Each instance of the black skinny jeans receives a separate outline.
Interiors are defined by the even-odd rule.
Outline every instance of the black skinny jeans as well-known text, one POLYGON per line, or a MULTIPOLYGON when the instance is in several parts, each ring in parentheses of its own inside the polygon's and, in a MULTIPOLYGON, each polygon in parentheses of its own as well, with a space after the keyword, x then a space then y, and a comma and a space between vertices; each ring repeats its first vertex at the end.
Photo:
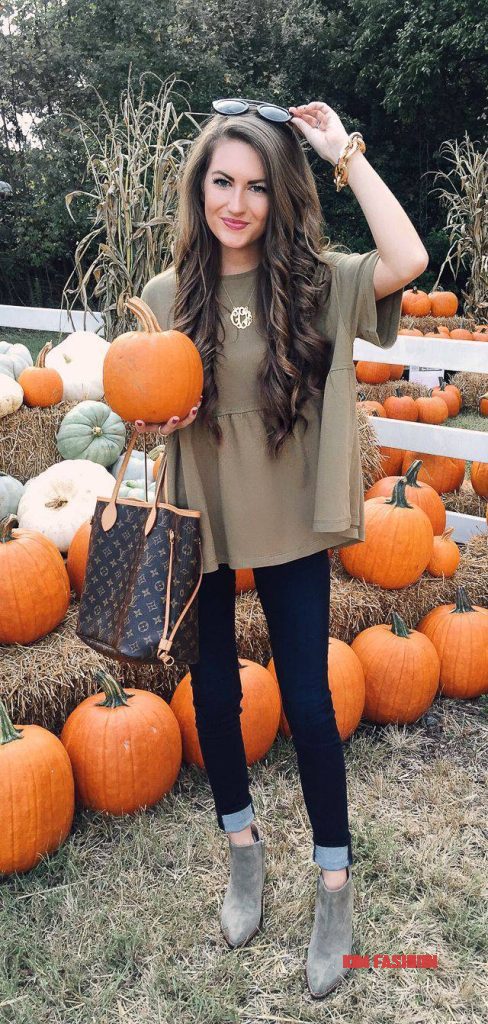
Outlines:
MULTIPOLYGON (((254 568, 254 576, 257 590, 268 626, 276 673, 279 681, 284 709, 292 734, 304 799, 313 833, 313 860, 322 867, 334 870, 353 863, 348 819, 345 762, 328 683, 328 656, 330 581, 329 555, 326 549, 283 564, 254 568)), ((203 574, 198 594, 199 661, 189 666, 198 733, 203 757, 214 799, 219 827, 226 832, 241 830, 253 820, 254 813, 240 722, 242 691, 239 672, 235 630, 235 571, 222 562, 216 571, 203 574)))

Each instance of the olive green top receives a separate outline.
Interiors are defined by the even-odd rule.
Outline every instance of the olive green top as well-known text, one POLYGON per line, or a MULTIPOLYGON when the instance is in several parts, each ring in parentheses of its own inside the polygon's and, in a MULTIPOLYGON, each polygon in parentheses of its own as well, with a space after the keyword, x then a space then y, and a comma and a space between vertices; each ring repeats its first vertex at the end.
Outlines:
MULTIPOLYGON (((301 408, 309 423, 307 431, 299 421, 276 459, 266 453, 266 431, 259 411, 262 406, 258 390, 257 371, 268 342, 256 329, 256 321, 242 331, 233 326, 225 307, 222 314, 226 331, 222 357, 217 356, 216 375, 218 394, 217 414, 223 437, 220 447, 197 415, 192 423, 166 437, 169 501, 180 507, 201 510, 200 519, 204 572, 216 571, 220 562, 235 568, 252 568, 286 562, 326 548, 344 547, 364 540, 364 494, 356 411, 356 381, 352 346, 357 336, 388 349, 397 339, 403 289, 375 302, 372 274, 379 255, 376 249, 364 254, 327 253, 332 272, 331 291, 321 310, 316 328, 334 344, 332 363, 321 398, 307 400, 301 408)), ((173 265, 147 282, 141 295, 156 315, 162 330, 171 329, 176 282, 173 265)), ((246 306, 258 268, 224 277, 225 288, 234 304, 246 306)), ((220 281, 217 295, 227 309, 231 306, 220 281)))

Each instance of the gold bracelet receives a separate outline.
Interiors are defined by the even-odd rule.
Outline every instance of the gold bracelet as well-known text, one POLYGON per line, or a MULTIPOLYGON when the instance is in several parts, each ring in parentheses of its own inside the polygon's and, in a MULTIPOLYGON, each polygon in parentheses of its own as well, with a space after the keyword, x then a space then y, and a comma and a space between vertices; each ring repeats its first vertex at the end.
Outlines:
POLYGON ((361 133, 356 131, 350 134, 347 141, 340 152, 339 157, 334 169, 334 180, 337 192, 344 187, 348 181, 348 173, 346 165, 348 160, 352 154, 358 150, 363 153, 367 150, 361 133))

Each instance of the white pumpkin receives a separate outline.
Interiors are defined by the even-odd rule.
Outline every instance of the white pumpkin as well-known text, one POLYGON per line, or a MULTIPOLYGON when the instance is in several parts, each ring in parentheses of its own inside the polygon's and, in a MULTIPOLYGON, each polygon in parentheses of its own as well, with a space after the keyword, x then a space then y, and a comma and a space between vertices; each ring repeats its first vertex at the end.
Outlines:
POLYGON ((22 404, 24 395, 23 389, 16 380, 6 374, 0 373, 0 419, 15 412, 19 409, 22 404))
POLYGON ((67 552, 72 539, 79 526, 93 515, 97 497, 111 497, 114 487, 114 478, 105 467, 87 460, 66 460, 50 467, 29 481, 19 502, 17 513, 20 527, 37 530, 50 539, 61 552, 67 552))
POLYGON ((48 352, 45 359, 45 365, 56 369, 62 377, 64 386, 63 395, 63 401, 79 401, 87 399, 100 400, 104 395, 103 378, 103 363, 110 344, 92 332, 86 331, 77 331, 68 336, 60 343, 48 352))

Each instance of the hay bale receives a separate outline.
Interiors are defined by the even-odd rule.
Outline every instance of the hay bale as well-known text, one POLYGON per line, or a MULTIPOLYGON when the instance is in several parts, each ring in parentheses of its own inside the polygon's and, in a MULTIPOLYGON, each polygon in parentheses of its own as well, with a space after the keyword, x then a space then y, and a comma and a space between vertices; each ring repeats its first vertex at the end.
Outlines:
POLYGON ((412 327, 427 332, 434 331, 440 323, 444 325, 450 330, 459 329, 473 330, 473 320, 463 316, 441 317, 435 317, 430 315, 421 317, 403 315, 400 320, 400 329, 412 327))
MULTIPOLYGON (((85 645, 75 634, 79 602, 73 598, 64 621, 49 635, 30 645, 0 646, 0 695, 14 721, 27 723, 36 722, 58 732, 72 709, 84 698, 98 689, 93 680, 95 669, 104 666, 126 685, 152 689, 168 700, 177 683, 188 670, 188 666, 176 665, 169 667, 139 664, 125 665, 106 658, 85 645)), ((461 562, 454 577, 437 579, 424 574, 418 582, 406 588, 389 591, 350 577, 342 566, 338 554, 334 552, 331 563, 330 635, 350 644, 359 631, 375 624, 391 621, 391 612, 394 608, 411 628, 415 628, 421 617, 437 604, 453 602, 458 583, 466 586, 470 600, 488 608, 488 537, 478 536, 461 548, 461 562)), ((267 624, 257 591, 236 595, 236 637, 239 656, 266 665, 272 654, 267 624)))
POLYGON ((428 397, 430 389, 421 383, 400 380, 398 381, 388 381, 381 384, 366 384, 357 382, 356 388, 358 399, 360 393, 364 395, 366 400, 374 400, 383 403, 387 397, 395 395, 397 388, 401 396, 408 395, 415 399, 418 397, 428 397))
POLYGON ((447 510, 474 516, 479 516, 484 517, 486 513, 486 500, 477 495, 469 481, 464 480, 460 492, 448 492, 442 496, 444 504, 447 510))
POLYGON ((461 391, 463 398, 463 409, 471 409, 478 410, 479 397, 488 391, 488 374, 463 371, 459 371, 451 376, 450 383, 457 386, 461 391))
MULTIPOLYGON (((62 402, 55 406, 46 409, 32 408, 22 405, 18 411, 0 419, 0 471, 11 475, 23 483, 39 474, 52 465, 63 460, 56 446, 55 436, 62 420, 66 413, 80 403, 75 402, 62 402)), ((152 434, 147 437, 147 451, 162 441, 163 435, 152 434)), ((127 444, 132 430, 132 424, 126 423, 127 444)), ((136 449, 143 450, 143 437, 136 440, 136 449)))

